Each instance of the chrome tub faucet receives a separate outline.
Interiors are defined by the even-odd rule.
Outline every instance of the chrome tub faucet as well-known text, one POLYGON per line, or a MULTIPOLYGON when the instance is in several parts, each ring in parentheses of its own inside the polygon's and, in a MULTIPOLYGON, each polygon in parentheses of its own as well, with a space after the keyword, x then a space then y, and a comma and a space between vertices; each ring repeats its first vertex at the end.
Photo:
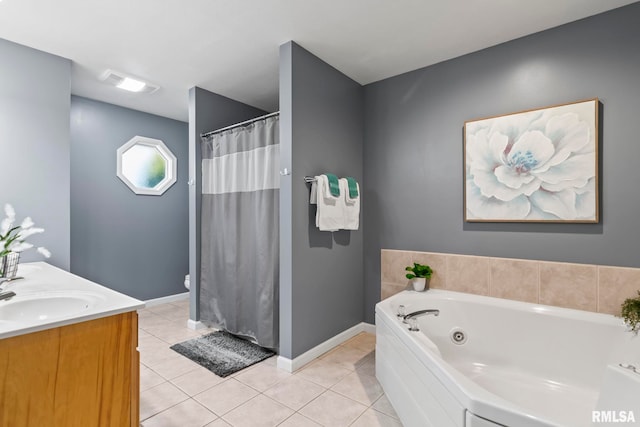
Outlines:
POLYGON ((419 331, 417 323, 417 318, 420 317, 430 315, 439 316, 441 310, 435 309, 427 309, 423 310, 419 310, 408 314, 403 317, 403 323, 410 323, 409 331, 419 331))

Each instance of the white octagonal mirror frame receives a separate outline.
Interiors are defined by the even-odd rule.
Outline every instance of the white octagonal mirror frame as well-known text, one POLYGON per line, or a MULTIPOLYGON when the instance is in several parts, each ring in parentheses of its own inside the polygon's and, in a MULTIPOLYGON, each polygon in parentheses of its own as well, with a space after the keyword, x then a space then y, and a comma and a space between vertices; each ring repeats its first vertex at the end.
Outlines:
POLYGON ((175 156, 161 140, 139 136, 135 136, 126 143, 117 149, 117 175, 134 193, 142 195, 161 195, 177 181, 177 159, 175 156), (156 184, 152 187, 147 187, 141 186, 135 183, 126 176, 127 174, 123 163, 123 158, 126 152, 137 146, 154 148, 157 152, 164 160, 165 164, 164 173, 165 176, 156 184))

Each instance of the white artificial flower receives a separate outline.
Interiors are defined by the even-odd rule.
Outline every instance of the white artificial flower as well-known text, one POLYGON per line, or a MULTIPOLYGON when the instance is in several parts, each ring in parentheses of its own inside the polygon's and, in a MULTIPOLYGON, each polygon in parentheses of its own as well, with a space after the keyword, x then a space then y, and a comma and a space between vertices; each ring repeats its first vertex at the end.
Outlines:
POLYGON ((20 226, 22 229, 26 229, 30 228, 34 226, 34 222, 32 221, 31 217, 26 217, 22 222, 20 226))
POLYGON ((17 240, 18 240, 22 241, 31 236, 35 234, 43 233, 45 231, 43 228, 31 227, 33 228, 24 229, 19 232, 19 236, 17 240))
POLYGON ((16 216, 15 210, 11 204, 7 203, 4 208, 5 211, 5 215, 13 222, 15 220, 15 216, 16 216))
POLYGON ((11 252, 15 252, 19 253, 24 251, 33 247, 33 245, 29 243, 25 242, 21 242, 15 241, 10 244, 8 248, 11 252))
MULTIPOLYGON (((13 252, 20 253, 33 247, 33 245, 24 241, 30 236, 44 232, 44 229, 36 227, 31 217, 26 217, 19 226, 14 226, 16 213, 12 205, 7 203, 4 207, 4 212, 7 216, 0 223, 0 255, 4 256, 13 252)), ((52 255, 46 248, 40 247, 37 251, 48 258, 52 255)))
POLYGON ((0 224, 0 236, 2 236, 6 235, 11 228, 13 221, 9 218, 4 218, 0 224))
POLYGON ((4 210, 6 217, 0 224, 0 236, 6 235, 11 228, 15 220, 15 211, 11 204, 6 203, 4 207, 4 210))
POLYGON ((42 247, 38 247, 37 250, 40 254, 42 254, 45 258, 49 258, 51 257, 51 253, 46 248, 42 247))

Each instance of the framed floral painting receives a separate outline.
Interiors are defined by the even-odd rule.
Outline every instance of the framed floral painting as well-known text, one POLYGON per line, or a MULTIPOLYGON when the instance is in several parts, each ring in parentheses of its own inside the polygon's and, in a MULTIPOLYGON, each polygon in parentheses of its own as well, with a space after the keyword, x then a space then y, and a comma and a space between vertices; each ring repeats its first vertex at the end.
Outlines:
POLYGON ((598 191, 598 99, 588 100, 482 119, 467 121, 464 126, 464 159, 465 163, 464 206, 464 216, 466 222, 554 222, 595 223, 599 222, 598 191))

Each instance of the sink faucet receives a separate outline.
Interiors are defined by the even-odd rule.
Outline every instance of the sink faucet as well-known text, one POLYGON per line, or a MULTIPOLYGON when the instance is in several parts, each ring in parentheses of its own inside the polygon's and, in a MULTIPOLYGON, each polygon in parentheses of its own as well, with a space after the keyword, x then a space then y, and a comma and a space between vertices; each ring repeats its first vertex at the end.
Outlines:
POLYGON ((439 316, 440 310, 436 309, 427 309, 423 310, 419 310, 408 314, 404 316, 403 320, 404 324, 410 321, 410 325, 409 330, 412 331, 419 331, 417 323, 417 318, 423 316, 430 315, 439 316))
POLYGON ((15 280, 23 279, 23 277, 17 276, 12 278, 0 277, 0 291, 2 290, 2 286, 3 284, 11 282, 15 280))
POLYGON ((8 292, 1 292, 0 295, 0 300, 9 300, 15 296, 16 296, 15 292, 11 291, 6 291, 8 292))

